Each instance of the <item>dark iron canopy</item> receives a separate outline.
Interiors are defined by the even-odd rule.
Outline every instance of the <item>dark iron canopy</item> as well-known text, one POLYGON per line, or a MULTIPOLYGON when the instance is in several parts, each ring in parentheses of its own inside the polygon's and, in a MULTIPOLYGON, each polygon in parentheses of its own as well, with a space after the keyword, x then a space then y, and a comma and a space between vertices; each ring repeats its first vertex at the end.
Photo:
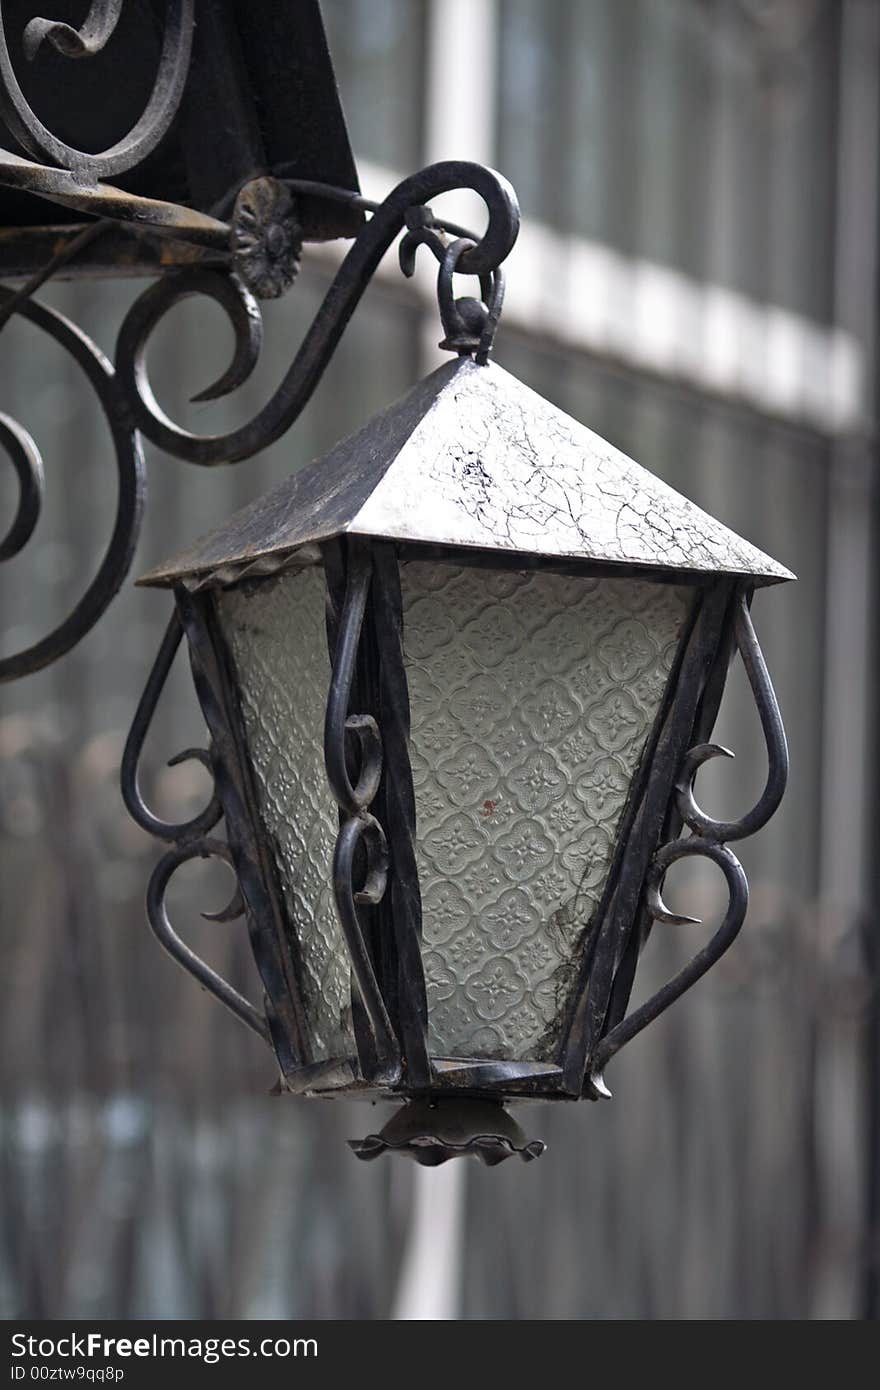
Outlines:
MULTIPOLYGON (((149 884, 148 916, 160 940, 185 968, 273 1048, 286 1092, 404 1098, 408 1106, 382 1131, 353 1146, 362 1159, 401 1150, 430 1165, 466 1152, 490 1162, 539 1154, 499 1102, 604 1095, 603 1069, 616 1052, 697 980, 732 942, 746 914, 747 882, 728 844, 756 831, 778 806, 788 760, 779 713, 748 612, 753 588, 792 577, 785 570, 488 362, 504 294, 501 267, 518 233, 517 199, 502 176, 469 162, 443 162, 406 179, 378 206, 361 198, 315 0, 280 7, 264 0, 94 0, 89 9, 58 0, 47 19, 19 0, 3 0, 0 25, 0 272, 24 283, 0 292, 0 325, 18 313, 48 333, 74 356, 99 398, 114 439, 119 483, 117 521, 97 576, 72 613, 46 639, 0 663, 0 679, 15 679, 62 657, 98 620, 129 572, 145 489, 139 434, 180 459, 205 466, 246 460, 290 429, 311 395, 382 256, 400 234, 400 268, 411 275, 420 245, 436 256, 444 345, 458 356, 358 434, 146 581, 173 586, 177 605, 132 726, 123 764, 123 795, 136 821, 170 845, 149 884), (429 586, 442 592, 453 569, 471 596, 492 593, 513 629, 551 600, 590 629, 594 609, 621 604, 614 634, 676 620, 649 661, 649 698, 618 789, 613 828, 590 826, 594 854, 569 796, 562 865, 579 883, 546 923, 529 903, 547 964, 515 965, 530 989, 531 1033, 514 1041, 497 1002, 517 998, 504 962, 513 937, 503 908, 481 976, 486 1027, 471 1030, 460 982, 442 980, 444 919, 433 902, 444 886, 424 854, 434 814, 424 791, 442 772, 425 736, 423 677, 410 649, 429 586), (354 240, 277 391, 251 421, 223 436, 194 435, 166 417, 151 393, 146 348, 154 327, 181 298, 204 293, 225 309, 236 335, 232 364, 200 400, 231 393, 252 371, 262 346, 259 301, 290 290, 304 241, 341 235, 354 240), (286 834, 297 818, 292 800, 271 824, 244 645, 259 643, 268 601, 308 590, 326 603, 325 680, 308 734, 321 757, 310 791, 323 805, 331 952, 316 956, 299 911, 305 899, 286 834), (185 824, 164 823, 143 803, 136 780, 141 746, 183 633, 210 736, 209 750, 187 750, 212 771, 216 789, 206 810, 185 824), (178 865, 200 855, 230 862, 239 885, 223 921, 245 915, 265 994, 256 1007, 187 948, 168 920, 164 892, 178 865), (659 893, 667 868, 694 854, 716 862, 729 886, 729 911, 709 943, 649 1002, 627 1014, 637 960, 653 923, 674 921, 659 893), (755 808, 736 822, 718 823, 700 810, 691 785, 702 762, 725 751, 708 742, 732 653, 743 657, 768 745, 768 782, 755 808), (123 321, 113 367, 76 327, 32 298, 50 274, 158 274, 123 321), (489 214, 481 239, 434 218, 429 200, 463 186, 481 194, 489 214), (479 276, 483 300, 454 298, 454 272, 479 276), (321 963, 341 990, 332 1018, 316 981, 321 963)), ((452 810, 486 839, 476 876, 547 834, 520 767, 514 795, 452 810)), ((0 437, 19 479, 19 508, 0 549, 1 560, 21 551, 39 518, 43 468, 34 442, 19 423, 0 415, 0 437)), ((539 700, 531 736, 542 777, 570 792, 563 754, 539 700)), ((533 624, 508 645, 512 683, 540 680, 533 624)), ((463 623, 460 597, 436 601, 449 642, 431 672, 441 684, 463 623)), ((626 650, 606 632, 603 660, 610 660, 620 724, 626 650)), ((462 728, 487 744, 503 735, 470 700, 462 728)), ((584 766, 578 773, 588 804, 594 791, 584 766)), ((464 655, 480 661, 485 630, 464 655)), ((484 671, 472 684, 484 693, 494 678, 484 671)))

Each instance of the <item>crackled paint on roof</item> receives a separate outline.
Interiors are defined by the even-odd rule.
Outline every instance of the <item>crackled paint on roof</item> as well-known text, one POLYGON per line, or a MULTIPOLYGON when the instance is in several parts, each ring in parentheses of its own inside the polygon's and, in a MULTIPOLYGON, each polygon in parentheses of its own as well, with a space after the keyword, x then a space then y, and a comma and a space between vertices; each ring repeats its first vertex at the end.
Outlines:
POLYGON ((741 575, 766 583, 793 579, 792 573, 689 501, 586 427, 572 419, 495 364, 483 368, 466 358, 448 363, 359 431, 171 563, 145 577, 145 583, 165 583, 223 568, 228 573, 260 565, 260 557, 283 557, 305 544, 348 532, 395 540, 691 572, 741 575))

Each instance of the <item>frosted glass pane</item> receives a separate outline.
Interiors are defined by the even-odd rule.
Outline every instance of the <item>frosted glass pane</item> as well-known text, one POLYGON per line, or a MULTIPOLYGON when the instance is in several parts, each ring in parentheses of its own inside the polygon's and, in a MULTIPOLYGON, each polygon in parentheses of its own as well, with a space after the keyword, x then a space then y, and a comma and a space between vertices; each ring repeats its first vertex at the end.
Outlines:
POLYGON ((243 713, 264 824, 277 846, 281 886, 290 923, 298 938, 302 967, 302 988, 315 1061, 354 1054, 348 957, 332 899, 331 866, 338 825, 337 811, 328 786, 323 755, 323 730, 330 671, 325 626, 323 569, 311 568, 221 592, 217 601, 220 620, 238 672, 243 713))
POLYGON ((404 639, 412 712, 412 757, 417 809, 417 856, 423 904, 424 957, 429 1000, 431 1047, 435 1055, 551 1060, 579 958, 578 945, 601 896, 629 784, 658 710, 694 590, 627 580, 601 580, 461 568, 421 561, 403 564, 404 639))

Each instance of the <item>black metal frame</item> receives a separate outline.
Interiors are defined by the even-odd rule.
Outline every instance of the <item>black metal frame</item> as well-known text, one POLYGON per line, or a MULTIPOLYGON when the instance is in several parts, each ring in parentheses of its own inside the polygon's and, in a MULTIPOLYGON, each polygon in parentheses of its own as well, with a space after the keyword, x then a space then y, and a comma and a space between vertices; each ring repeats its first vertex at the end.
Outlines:
MULTIPOLYGON (((350 536, 322 547, 328 599, 328 639, 332 668, 323 738, 328 787, 340 810, 340 826, 332 871, 335 902, 351 964, 355 1055, 314 1062, 296 980, 297 925, 286 920, 271 858, 271 840, 261 821, 233 667, 214 609, 213 589, 175 589, 179 618, 188 637, 196 686, 211 736, 210 760, 230 842, 226 853, 204 835, 219 818, 216 798, 195 822, 153 830, 176 844, 157 869, 149 897, 150 921, 164 946, 251 1027, 254 1010, 197 962, 170 929, 161 899, 176 865, 195 854, 221 854, 234 864, 266 995, 266 1019, 286 1089, 297 1094, 392 1096, 593 1099, 608 1094, 602 1072, 613 1056, 696 982, 732 944, 744 920, 748 899, 746 876, 727 843, 750 835, 767 821, 781 801, 787 777, 787 750, 778 706, 749 615, 751 585, 723 577, 696 582, 693 610, 622 816, 602 903, 584 935, 583 954, 558 1054, 551 1062, 435 1057, 429 1053, 427 1000, 421 956, 421 906, 414 847, 417 830, 409 755, 409 701, 403 657, 399 565, 419 549, 350 536), (637 961, 653 923, 689 922, 668 912, 661 895, 663 877, 674 862, 694 855, 712 860, 724 873, 730 895, 727 913, 707 945, 644 1005, 627 1015, 637 961), (708 741, 734 649, 743 659, 761 721, 768 755, 767 786, 753 809, 735 822, 714 822, 696 804, 692 781, 707 758, 731 754, 708 741)), ((137 758, 181 630, 172 623, 135 722, 123 765, 123 785, 130 810, 146 829, 156 824, 137 794, 137 758)), ((253 587, 272 580, 252 578, 240 582, 253 587)), ((675 576, 658 572, 659 583, 675 576)))

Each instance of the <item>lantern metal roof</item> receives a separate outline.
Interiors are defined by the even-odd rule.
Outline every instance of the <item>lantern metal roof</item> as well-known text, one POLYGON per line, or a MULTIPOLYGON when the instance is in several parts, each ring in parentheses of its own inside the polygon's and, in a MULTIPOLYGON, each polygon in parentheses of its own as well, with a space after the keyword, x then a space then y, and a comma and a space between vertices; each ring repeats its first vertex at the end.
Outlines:
POLYGON ((172 560, 148 573, 139 583, 150 585, 229 583, 248 574, 268 574, 295 562, 296 551, 343 534, 564 562, 579 561, 652 570, 742 576, 760 585, 793 579, 792 573, 692 503, 588 428, 565 414, 497 365, 480 366, 467 356, 445 364, 362 428, 172 560))

